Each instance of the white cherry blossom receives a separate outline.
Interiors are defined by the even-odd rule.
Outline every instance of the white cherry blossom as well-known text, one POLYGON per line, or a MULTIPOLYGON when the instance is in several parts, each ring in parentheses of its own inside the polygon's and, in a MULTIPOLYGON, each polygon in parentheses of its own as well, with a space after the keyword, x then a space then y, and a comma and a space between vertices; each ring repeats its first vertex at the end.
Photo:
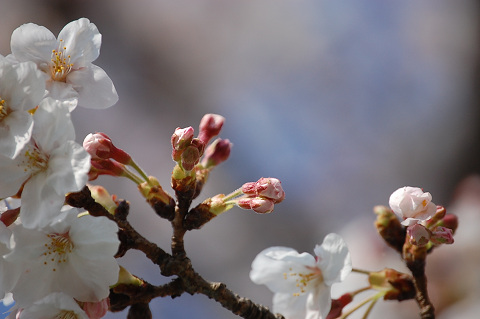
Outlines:
POLYGON ((436 212, 436 205, 431 202, 432 198, 431 194, 427 192, 423 192, 422 188, 406 186, 398 189, 392 193, 389 200, 389 204, 394 213, 402 220, 401 225, 408 226, 420 223, 432 217, 436 212))
POLYGON ((25 24, 14 30, 11 39, 11 48, 13 57, 19 62, 32 61, 48 76, 47 84, 48 96, 69 102, 72 110, 75 106, 78 98, 78 104, 85 107, 100 109, 110 107, 118 101, 118 95, 111 80, 104 70, 91 63, 99 57, 101 42, 101 35, 95 25, 85 18, 81 18, 67 24, 60 32, 57 39, 47 28, 31 23, 25 24))
POLYGON ((255 284, 264 284, 274 293, 273 302, 273 311, 280 313, 288 319, 318 319, 325 318, 331 308, 331 287, 334 283, 342 281, 350 272, 352 268, 350 254, 345 242, 339 235, 332 233, 326 236, 321 246, 317 245, 314 251, 316 256, 306 253, 298 253, 295 249, 284 247, 272 247, 264 250, 253 260, 250 278, 255 284))
POLYGON ((18 156, 14 159, 0 157, 0 198, 5 198, 21 192, 22 201, 20 215, 24 226, 31 228, 46 225, 58 212, 63 205, 65 193, 79 191, 86 184, 88 172, 90 168, 90 156, 80 145, 74 142, 75 134, 68 110, 57 101, 47 98, 41 102, 33 117, 35 123, 30 142, 26 144, 18 156))
POLYGON ((33 121, 32 116, 28 111, 35 108, 41 101, 45 93, 45 82, 44 77, 33 62, 28 62, 13 64, 6 59, 0 56, 0 154, 12 158, 16 157, 25 144, 30 140, 33 126, 33 121))
POLYGON ((65 206, 61 214, 48 226, 38 229, 29 229, 19 225, 13 229, 13 239, 15 246, 12 252, 4 257, 22 269, 21 275, 12 291, 14 300, 19 307, 24 307, 54 292, 63 292, 79 301, 86 302, 97 302, 109 296, 109 287, 118 281, 119 266, 114 256, 118 250, 119 242, 117 233, 119 226, 105 217, 94 217, 87 214, 78 217, 78 209, 65 206))

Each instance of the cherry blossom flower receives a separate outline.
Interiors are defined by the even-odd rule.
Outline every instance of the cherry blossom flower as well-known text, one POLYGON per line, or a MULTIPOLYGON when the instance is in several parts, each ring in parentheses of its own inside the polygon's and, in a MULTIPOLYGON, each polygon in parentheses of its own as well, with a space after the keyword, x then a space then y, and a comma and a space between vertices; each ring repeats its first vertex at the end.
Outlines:
POLYGON ((57 39, 47 28, 31 23, 25 24, 13 31, 11 39, 11 48, 13 57, 19 62, 32 61, 46 74, 48 79, 46 86, 50 96, 56 99, 69 101, 72 109, 76 106, 76 102, 78 98, 78 104, 90 108, 101 109, 109 107, 117 102, 118 96, 113 83, 104 70, 91 63, 99 57, 101 42, 101 35, 95 25, 85 18, 81 18, 67 24, 60 32, 57 39))
POLYGON ((90 168, 90 156, 80 145, 74 142, 75 134, 73 125, 70 119, 70 113, 57 101, 47 98, 41 102, 33 117, 35 123, 32 133, 32 138, 15 159, 0 158, 0 197, 4 198, 21 193, 22 203, 20 213, 23 225, 30 228, 46 225, 62 207, 66 193, 78 191, 86 184, 88 172, 90 168))
POLYGON ((86 302, 97 302, 109 296, 109 287, 118 281, 119 267, 114 256, 118 250, 119 242, 117 234, 118 228, 116 224, 105 217, 95 217, 88 215, 78 216, 78 209, 65 206, 59 217, 46 227, 37 229, 29 229, 19 225, 13 229, 13 239, 15 246, 11 252, 4 258, 22 268, 22 272, 15 286, 12 290, 14 300, 21 308, 54 292, 63 292, 79 301, 86 302))
POLYGON ((317 245, 314 250, 316 256, 306 253, 299 253, 292 248, 280 247, 272 247, 264 250, 253 260, 250 278, 255 284, 264 284, 274 293, 273 302, 273 311, 280 313, 288 319, 318 319, 325 318, 331 307, 331 286, 335 283, 342 281, 350 272, 352 268, 350 254, 345 242, 339 235, 332 233, 326 236, 321 246, 317 245))
POLYGON ((401 224, 405 226, 409 226, 426 220, 432 217, 436 213, 437 207, 434 203, 431 202, 432 198, 431 194, 427 192, 423 192, 422 188, 405 186, 396 190, 390 197, 389 204, 394 213, 402 220, 401 224))
POLYGON ((53 293, 25 308, 16 310, 9 315, 6 319, 49 319, 53 318, 64 319, 90 319, 73 298, 63 293, 53 293))
POLYGON ((0 98, 0 154, 12 158, 16 157, 25 144, 30 140, 33 126, 33 121, 32 116, 28 111, 35 108, 42 99, 45 93, 45 82, 42 74, 33 62, 29 62, 13 64, 9 62, 4 58, 0 58, 0 98))

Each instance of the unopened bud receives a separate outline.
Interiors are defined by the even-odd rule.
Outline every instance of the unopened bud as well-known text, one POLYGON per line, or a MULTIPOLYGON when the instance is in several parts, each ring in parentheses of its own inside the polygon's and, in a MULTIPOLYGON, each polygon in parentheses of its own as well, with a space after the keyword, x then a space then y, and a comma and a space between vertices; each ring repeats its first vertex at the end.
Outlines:
POLYGON ((442 226, 451 229, 454 234, 458 226, 458 219, 456 215, 452 214, 446 214, 444 218, 437 224, 440 226, 442 226))
POLYGON ((119 204, 115 202, 113 198, 103 186, 95 185, 87 185, 90 191, 92 197, 95 201, 103 206, 109 213, 114 214, 119 204))
POLYGON ((110 159, 106 159, 104 160, 100 159, 91 161, 91 166, 90 170, 88 174, 89 181, 94 180, 100 175, 121 176, 125 176, 126 172, 126 169, 124 165, 118 162, 114 161, 110 159))
POLYGON ((412 245, 423 246, 427 245, 430 240, 431 234, 429 230, 425 227, 419 224, 415 224, 408 227, 407 228, 407 235, 409 236, 409 240, 412 245))
POLYGON ((430 239, 433 243, 437 245, 442 244, 453 244, 454 241, 452 229, 446 227, 438 226, 432 232, 432 236, 430 239))
POLYGON ((233 144, 227 139, 222 139, 218 138, 211 144, 206 148, 204 156, 201 163, 204 168, 208 168, 219 165, 221 163, 227 160, 230 154, 231 149, 233 144))
POLYGON ((192 127, 182 128, 177 127, 171 138, 172 150, 172 157, 174 161, 179 161, 184 149, 191 144, 191 142, 194 136, 194 130, 192 127))
POLYGON ((215 114, 205 114, 201 120, 199 127, 199 133, 198 138, 203 141, 205 145, 215 136, 219 134, 224 123, 225 119, 223 116, 215 114))
POLYGON ((183 169, 188 172, 193 170, 195 166, 199 161, 201 156, 200 152, 198 148, 193 146, 188 146, 183 152, 181 158, 181 164, 183 169))
POLYGON ((83 145, 84 149, 90 154, 93 160, 103 159, 104 160, 109 159, 113 159, 120 163, 127 165, 131 163, 131 156, 124 151, 114 146, 114 145, 110 138, 104 133, 100 133, 91 134, 93 133, 88 134, 84 140, 83 145))
POLYGON ((242 192, 250 197, 258 197, 267 198, 276 203, 280 203, 285 197, 285 193, 283 189, 279 180, 275 178, 260 178, 257 182, 253 182, 245 183, 242 187, 242 192))
POLYGON ((237 204, 240 208, 246 209, 250 209, 256 212, 257 213, 263 214, 272 212, 274 209, 274 201, 270 199, 266 198, 256 197, 244 197, 238 199, 237 204))

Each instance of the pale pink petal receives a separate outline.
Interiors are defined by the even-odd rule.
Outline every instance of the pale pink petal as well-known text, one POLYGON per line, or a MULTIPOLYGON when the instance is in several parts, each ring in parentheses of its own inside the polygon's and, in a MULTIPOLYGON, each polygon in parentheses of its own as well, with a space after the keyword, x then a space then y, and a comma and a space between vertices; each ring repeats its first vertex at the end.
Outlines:
POLYGON ((303 294, 298 296, 294 296, 290 293, 286 292, 287 293, 275 293, 273 297, 273 304, 272 309, 274 313, 278 313, 282 314, 285 318, 290 319, 305 319, 306 313, 306 305, 309 295, 303 294))

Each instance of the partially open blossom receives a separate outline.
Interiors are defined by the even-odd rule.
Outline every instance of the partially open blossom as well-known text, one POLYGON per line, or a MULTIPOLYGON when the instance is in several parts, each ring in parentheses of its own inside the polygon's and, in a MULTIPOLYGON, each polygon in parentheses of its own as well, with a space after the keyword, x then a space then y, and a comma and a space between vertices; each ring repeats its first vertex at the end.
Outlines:
POLYGON ((93 134, 91 133, 86 136, 83 143, 83 146, 87 152, 91 155, 92 159, 113 159, 120 163, 127 165, 131 163, 132 160, 130 155, 121 149, 117 148, 113 143, 108 135, 104 133, 99 132, 93 134))
POLYGON ((273 312, 281 313, 288 319, 324 319, 331 309, 331 286, 335 283, 343 281, 350 272, 352 268, 350 254, 344 240, 338 235, 333 233, 326 236, 322 244, 315 247, 315 257, 307 253, 299 253, 292 248, 280 247, 273 247, 266 249, 256 256, 252 264, 250 275, 251 280, 257 284, 264 284, 274 293, 273 302, 273 312))
POLYGON ((85 18, 81 18, 67 24, 60 32, 57 39, 47 28, 31 23, 25 24, 14 30, 11 39, 11 47, 13 58, 20 62, 33 61, 48 79, 46 83, 46 88, 50 97, 60 100, 68 100, 70 104, 70 110, 76 106, 78 99, 78 104, 87 107, 101 109, 109 107, 118 102, 118 95, 112 82, 104 70, 91 63, 99 57, 101 42, 101 35, 95 25, 85 18))
POLYGON ((204 168, 210 168, 218 165, 228 159, 233 144, 227 139, 222 139, 218 138, 213 142, 205 149, 205 153, 202 159, 201 164, 204 168))
POLYGON ((225 119, 223 116, 215 114, 205 114, 201 120, 199 127, 199 132, 198 139, 202 140, 205 145, 215 136, 219 134, 224 123, 225 119))
POLYGON ((10 63, 5 59, 1 57, 0 65, 0 154, 10 158, 15 158, 29 141, 31 137, 33 126, 33 120, 32 116, 28 111, 35 108, 39 104, 43 97, 45 92, 45 85, 42 73, 38 70, 36 65, 32 62, 19 63, 15 64, 10 63))
POLYGON ((407 226, 429 219, 436 213, 437 207, 434 203, 431 202, 432 196, 427 192, 423 192, 423 190, 417 187, 411 187, 408 186, 397 189, 390 197, 389 204, 394 213, 402 220, 402 225, 407 226))

